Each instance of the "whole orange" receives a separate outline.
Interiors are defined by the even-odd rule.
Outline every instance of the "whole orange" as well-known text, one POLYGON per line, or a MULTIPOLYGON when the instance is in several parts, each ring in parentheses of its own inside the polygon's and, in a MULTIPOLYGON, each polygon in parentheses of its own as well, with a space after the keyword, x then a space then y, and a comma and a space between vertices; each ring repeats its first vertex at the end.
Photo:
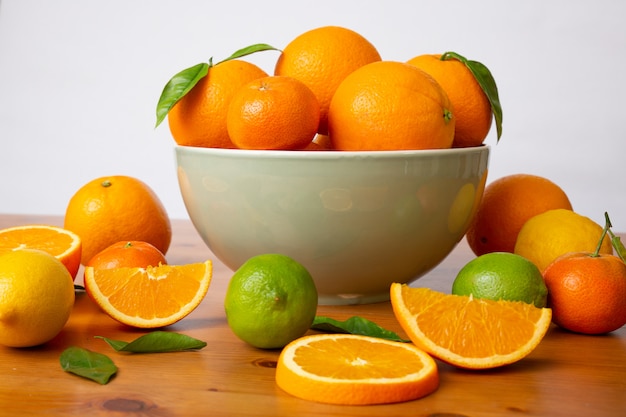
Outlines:
POLYGON ((241 60, 228 60, 217 64, 209 68, 208 74, 203 78, 184 96, 171 108, 168 114, 168 122, 171 133, 177 144, 187 146, 226 148, 234 148, 227 131, 226 121, 228 106, 233 95, 244 84, 254 79, 267 76, 267 73, 254 64, 241 60))
POLYGON ((488 184, 485 189, 477 212, 466 234, 467 241, 471 249, 477 256, 492 252, 513 252, 519 231, 527 220, 536 215, 551 209, 561 208, 571 210, 572 206, 568 197, 561 187, 548 179, 540 176, 528 174, 514 174, 499 178, 488 184))
POLYGON ((240 88, 233 97, 230 103, 227 115, 227 129, 232 142, 240 149, 302 149, 311 143, 316 134, 320 116, 320 106, 313 92, 302 82, 292 77, 280 76, 269 76, 254 80, 240 88))
POLYGON ((333 26, 324 26, 302 33, 290 42, 283 50, 275 66, 275 75, 291 76, 305 83, 315 94, 320 104, 320 120, 318 132, 324 135, 328 134, 328 112, 331 100, 338 86, 345 77, 358 68, 369 63, 382 60, 380 55, 374 46, 365 38, 357 32, 343 27, 333 26))
POLYGON ((452 115, 452 107, 445 92, 434 79, 414 66, 405 63, 390 61, 379 61, 361 67, 347 76, 337 89, 329 107, 329 135, 334 149, 351 151, 368 150, 396 150, 450 148, 454 137, 455 119, 452 115))
POLYGON ((553 310, 553 322, 561 327, 575 332, 589 334, 601 334, 610 332, 620 328, 626 323, 626 264, 620 259, 614 255, 602 254, 595 255, 588 252, 567 253, 558 258, 545 269, 543 274, 548 290, 548 306, 553 310))
POLYGON ((81 261, 83 265, 99 252, 116 242, 137 240, 147 242, 153 245, 163 253, 167 253, 171 240, 171 224, 164 206, 151 188, 139 179, 127 176, 109 176, 95 179, 82 186, 71 198, 66 209, 63 227, 75 233, 82 239, 83 247, 81 261))
POLYGON ((451 59, 441 60, 441 54, 428 54, 415 57, 406 62, 423 70, 434 78, 442 87, 447 94, 454 109, 454 115, 456 119, 453 147, 464 147, 477 146, 483 143, 491 127, 493 117, 490 103, 487 96, 474 76, 467 66, 457 59, 451 59))

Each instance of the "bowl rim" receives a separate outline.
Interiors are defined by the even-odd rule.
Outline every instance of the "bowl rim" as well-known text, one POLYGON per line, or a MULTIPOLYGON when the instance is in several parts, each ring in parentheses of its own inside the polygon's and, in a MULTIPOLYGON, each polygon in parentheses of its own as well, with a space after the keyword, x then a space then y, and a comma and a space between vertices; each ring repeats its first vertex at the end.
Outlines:
POLYGON ((332 159, 353 157, 384 158, 400 158, 424 156, 447 156, 489 152, 491 146, 487 144, 480 144, 482 145, 471 147, 448 148, 438 149, 404 150, 359 151, 315 150, 257 150, 199 147, 178 145, 174 145, 175 153, 184 153, 207 154, 215 156, 222 156, 248 158, 257 158, 261 156, 274 159, 332 159))

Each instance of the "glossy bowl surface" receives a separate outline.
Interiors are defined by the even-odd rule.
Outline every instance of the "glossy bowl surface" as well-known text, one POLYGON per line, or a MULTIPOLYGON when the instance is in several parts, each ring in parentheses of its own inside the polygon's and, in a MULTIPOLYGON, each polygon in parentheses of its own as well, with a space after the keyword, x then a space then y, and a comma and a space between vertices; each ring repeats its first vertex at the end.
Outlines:
POLYGON ((329 151, 256 151, 186 147, 176 146, 175 151, 180 190, 191 221, 212 252, 228 267, 235 270, 252 256, 264 253, 281 253, 293 257, 308 269, 316 282, 320 304, 359 304, 388 300, 390 284, 394 282, 409 283, 421 277, 441 262, 464 236, 482 195, 488 171, 489 146, 471 148, 417 151, 351 152, 329 151))

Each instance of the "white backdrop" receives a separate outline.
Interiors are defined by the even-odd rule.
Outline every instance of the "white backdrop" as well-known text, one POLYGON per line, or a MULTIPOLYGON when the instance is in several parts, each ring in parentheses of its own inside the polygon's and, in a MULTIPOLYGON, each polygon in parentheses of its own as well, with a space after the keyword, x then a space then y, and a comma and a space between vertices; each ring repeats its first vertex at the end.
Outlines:
MULTIPOLYGON (((451 50, 484 63, 492 70, 498 84, 504 112, 503 139, 496 145, 494 128, 486 141, 492 148, 489 180, 513 173, 525 172, 545 176, 564 187, 577 211, 603 224, 603 212, 609 211, 616 230, 626 231, 625 169, 626 25, 626 2, 619 0, 580 1, 576 0, 478 1, 450 0, 443 2, 408 0, 321 0, 310 2, 283 0, 210 2, 199 0, 114 0, 102 1, 56 0, 0 0, 0 213, 63 214, 69 198, 82 184, 102 175, 125 174, 143 179, 159 194, 172 218, 187 218, 176 180, 172 141, 166 123, 154 130, 156 102, 166 81, 177 71, 210 58, 222 59, 241 47, 263 41, 281 49, 296 35, 315 27, 333 24, 355 29, 371 41, 385 59, 404 60, 423 53, 440 53, 451 50)), ((267 52, 249 58, 271 73, 277 53, 267 52)))

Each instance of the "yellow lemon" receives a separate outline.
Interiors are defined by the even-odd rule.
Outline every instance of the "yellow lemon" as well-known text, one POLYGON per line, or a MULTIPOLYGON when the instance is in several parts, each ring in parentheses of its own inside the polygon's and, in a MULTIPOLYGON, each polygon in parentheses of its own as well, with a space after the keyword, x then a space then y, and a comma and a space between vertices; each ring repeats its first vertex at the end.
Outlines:
MULTIPOLYGON (((604 229, 589 218, 566 209, 552 209, 532 217, 524 223, 518 235, 514 249, 514 253, 533 261, 542 272, 556 258, 568 252, 594 252, 604 229)), ((609 237, 605 236, 600 249, 600 253, 612 254, 612 246, 609 237)))
POLYGON ((69 318, 74 303, 75 295, 72 277, 63 264, 52 255, 38 250, 24 249, 3 253, 0 257, 0 344, 12 347, 28 347, 42 344, 54 338, 62 329, 69 318))

